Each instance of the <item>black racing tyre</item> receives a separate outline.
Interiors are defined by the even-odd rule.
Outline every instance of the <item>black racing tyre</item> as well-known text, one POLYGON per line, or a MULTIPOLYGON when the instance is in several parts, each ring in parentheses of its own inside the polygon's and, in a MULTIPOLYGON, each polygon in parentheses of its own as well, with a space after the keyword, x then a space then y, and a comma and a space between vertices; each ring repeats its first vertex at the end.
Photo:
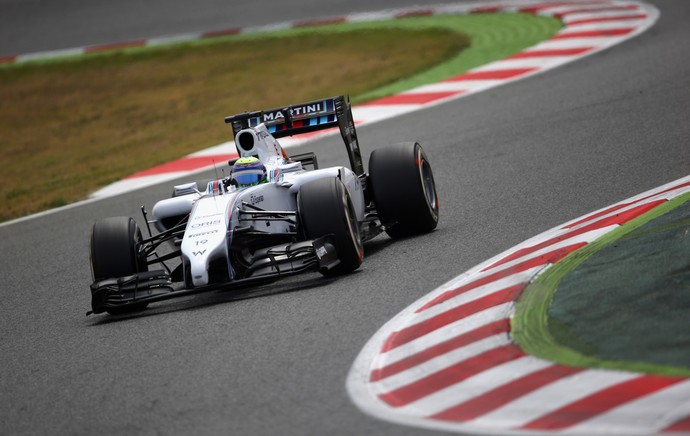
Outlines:
POLYGON ((361 264, 363 257, 363 246, 359 225, 353 205, 347 190, 341 181, 336 178, 324 178, 309 182, 301 187, 298 196, 298 210, 304 235, 308 239, 314 239, 329 234, 333 234, 335 238, 336 248, 340 263, 331 269, 322 273, 327 276, 343 274, 356 270, 361 264))
POLYGON ((432 170, 423 148, 417 142, 406 142, 374 150, 371 154, 369 164, 369 185, 379 217, 382 223, 387 226, 386 231, 392 238, 410 236, 429 232, 436 228, 438 222, 439 204, 432 170))
MULTIPOLYGON (((91 258, 92 274, 94 281, 127 276, 148 270, 145 255, 136 252, 142 239, 141 231, 133 218, 127 217, 112 217, 97 220, 92 228, 91 247, 91 258)), ((111 314, 127 313, 142 310, 148 305, 143 303, 121 308, 106 310, 111 314)))

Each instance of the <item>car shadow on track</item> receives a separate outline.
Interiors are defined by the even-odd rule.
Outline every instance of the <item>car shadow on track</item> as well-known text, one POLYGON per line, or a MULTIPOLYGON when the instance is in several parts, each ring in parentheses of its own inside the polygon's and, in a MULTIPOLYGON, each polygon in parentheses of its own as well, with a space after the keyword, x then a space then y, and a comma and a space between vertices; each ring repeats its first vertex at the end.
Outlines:
POLYGON ((101 316, 91 325, 95 326, 134 319, 142 317, 148 317, 167 314, 180 311, 189 311, 231 302, 288 293, 301 291, 326 286, 340 278, 329 278, 314 274, 312 278, 305 279, 302 275, 301 280, 296 277, 246 289, 227 291, 221 290, 192 296, 182 297, 178 300, 158 303, 143 311, 122 315, 109 315, 101 316))
MULTIPOLYGON (((263 285, 256 286, 244 289, 237 289, 226 291, 217 291, 190 296, 182 297, 178 300, 155 303, 147 309, 124 315, 98 315, 91 325, 96 326, 140 318, 167 314, 179 311, 186 311, 197 310, 225 303, 256 298, 264 298, 294 292, 303 292, 307 290, 325 287, 339 280, 346 280, 353 275, 360 274, 363 270, 357 270, 349 274, 333 277, 326 277, 318 273, 311 273, 293 276, 263 285)), ((378 237, 365 243, 365 263, 367 257, 373 257, 395 242, 389 237, 378 237)))

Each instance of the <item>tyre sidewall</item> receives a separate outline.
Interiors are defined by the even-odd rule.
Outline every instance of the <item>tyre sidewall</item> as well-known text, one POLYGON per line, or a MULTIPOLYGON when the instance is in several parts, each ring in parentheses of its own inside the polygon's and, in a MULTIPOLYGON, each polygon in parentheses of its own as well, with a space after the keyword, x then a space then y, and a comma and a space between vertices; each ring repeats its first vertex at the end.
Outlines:
POLYGON ((93 225, 91 241, 91 253, 92 275, 94 281, 110 278, 116 278, 130 275, 147 270, 146 260, 138 255, 138 247, 142 239, 141 231, 135 221, 129 217, 113 217, 99 220, 93 225))
POLYGON ((397 144, 372 151, 369 164, 370 186, 379 217, 383 224, 390 225, 386 232, 393 237, 414 235, 431 231, 436 227, 438 220, 438 199, 432 171, 424 150, 417 142, 397 144), (430 190, 428 199, 426 188, 430 190))
POLYGON ((341 181, 336 178, 325 178, 312 181, 302 186, 298 195, 298 207, 303 235, 307 239, 314 239, 329 234, 333 234, 340 263, 332 269, 323 273, 327 275, 341 274, 353 271, 360 266, 363 256, 363 248, 359 226, 351 199, 347 190, 341 181))

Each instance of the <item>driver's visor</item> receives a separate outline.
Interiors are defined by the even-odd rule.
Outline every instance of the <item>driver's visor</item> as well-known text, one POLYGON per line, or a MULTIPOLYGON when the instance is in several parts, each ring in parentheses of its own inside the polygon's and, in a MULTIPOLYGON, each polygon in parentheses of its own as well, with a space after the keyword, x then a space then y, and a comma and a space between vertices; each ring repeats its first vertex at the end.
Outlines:
POLYGON ((232 176, 236 183, 242 186, 258 184, 264 177, 263 171, 259 170, 245 170, 238 174, 233 174, 232 176))

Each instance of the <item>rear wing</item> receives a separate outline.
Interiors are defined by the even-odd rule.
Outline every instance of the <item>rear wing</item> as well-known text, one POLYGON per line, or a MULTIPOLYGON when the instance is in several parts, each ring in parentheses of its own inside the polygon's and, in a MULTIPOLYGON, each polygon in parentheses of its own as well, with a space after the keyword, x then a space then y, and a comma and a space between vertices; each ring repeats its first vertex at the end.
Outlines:
POLYGON ((358 175, 364 174, 364 170, 349 99, 343 96, 339 96, 277 108, 245 113, 226 117, 224 122, 232 125, 234 137, 241 130, 257 126, 263 123, 274 138, 278 138, 338 127, 347 149, 352 170, 358 175))

